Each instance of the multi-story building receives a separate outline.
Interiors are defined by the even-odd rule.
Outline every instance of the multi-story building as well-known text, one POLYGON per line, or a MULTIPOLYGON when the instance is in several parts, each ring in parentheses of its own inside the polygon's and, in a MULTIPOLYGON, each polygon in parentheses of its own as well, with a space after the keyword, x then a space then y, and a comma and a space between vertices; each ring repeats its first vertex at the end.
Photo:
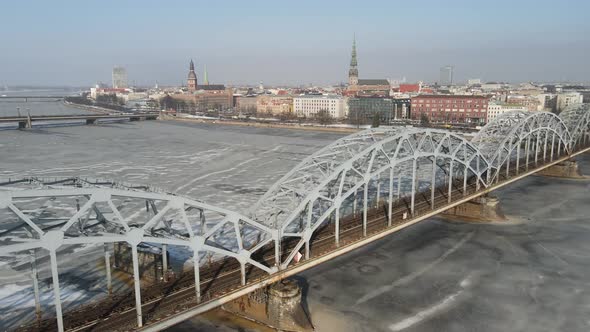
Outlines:
POLYGON ((441 67, 440 70, 439 84, 444 86, 448 86, 453 84, 453 73, 454 67, 449 65, 443 67, 441 67))
POLYGON ((347 105, 345 97, 337 95, 301 95, 293 98, 293 109, 296 116, 301 117, 313 117, 321 111, 327 111, 331 118, 345 118, 347 115, 347 105))
POLYGON ((539 101, 538 111, 539 110, 540 111, 555 112, 557 108, 557 94, 553 93, 543 93, 535 96, 539 101))
POLYGON ((393 99, 389 98, 371 97, 355 97, 353 98, 349 98, 348 103, 348 118, 351 123, 356 124, 366 124, 371 123, 376 116, 379 117, 381 124, 389 124, 392 118, 394 118, 394 112, 395 106, 393 99))
POLYGON ((482 124, 486 122, 489 97, 484 96, 470 95, 420 95, 411 98, 411 118, 415 120, 421 120, 425 118, 434 123, 459 123, 482 124))
POLYGON ((125 67, 115 66, 112 71, 112 87, 116 89, 123 89, 128 87, 127 78, 127 73, 125 67))
POLYGON ((527 108, 524 106, 508 104, 502 102, 496 101, 490 101, 488 104, 487 114, 486 121, 488 123, 492 121, 499 116, 505 113, 513 111, 527 111, 527 108))
POLYGON ((287 114, 292 112, 293 104, 293 97, 289 95, 258 95, 257 98, 256 105, 257 113, 270 113, 274 115, 287 114))
POLYGON ((393 103, 393 119, 396 120, 409 119, 410 117, 411 103, 411 98, 394 98, 392 99, 393 103))
POLYGON ((209 85, 209 87, 215 87, 215 89, 208 90, 202 89, 191 93, 177 94, 170 95, 173 99, 184 102, 184 107, 180 110, 176 111, 195 112, 206 112, 212 110, 218 111, 233 108, 233 93, 232 89, 226 89, 221 85, 209 85))
POLYGON ((251 114, 256 112, 257 108, 257 100, 256 96, 235 96, 234 98, 234 102, 236 109, 242 112, 251 113, 251 114))
POLYGON ((571 105, 580 104, 583 102, 583 96, 581 93, 577 92, 566 92, 564 93, 559 93, 557 96, 557 111, 561 112, 562 111, 567 107, 571 105))
POLYGON ((507 95, 505 102, 509 104, 512 104, 526 107, 530 111, 538 111, 544 107, 544 102, 541 102, 537 96, 525 95, 507 95))

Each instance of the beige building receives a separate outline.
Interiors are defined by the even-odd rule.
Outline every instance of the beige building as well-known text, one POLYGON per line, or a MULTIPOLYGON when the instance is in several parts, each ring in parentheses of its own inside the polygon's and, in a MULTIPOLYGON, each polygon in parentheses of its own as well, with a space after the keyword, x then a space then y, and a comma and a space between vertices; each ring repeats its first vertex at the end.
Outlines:
POLYGON ((277 115, 285 113, 291 113, 293 108, 293 97, 289 95, 259 95, 256 99, 256 105, 257 113, 272 113, 273 115, 277 115))
POLYGON ((323 110, 327 111, 331 118, 345 118, 347 115, 347 103, 345 97, 337 95, 304 95, 300 96, 293 97, 293 109, 296 116, 301 117, 313 117, 319 112, 323 110))
POLYGON ((520 106, 524 106, 529 111, 537 111, 543 109, 544 105, 537 96, 521 95, 507 95, 505 101, 507 104, 511 104, 520 106))
POLYGON ((202 112, 210 110, 224 110, 233 107, 233 93, 232 89, 227 89, 223 90, 199 90, 193 93, 177 94, 169 95, 174 99, 183 101, 187 104, 188 110, 193 111, 202 112))
POLYGON ((244 112, 249 112, 254 113, 257 109, 257 97, 255 96, 236 96, 235 99, 235 106, 237 110, 244 112))

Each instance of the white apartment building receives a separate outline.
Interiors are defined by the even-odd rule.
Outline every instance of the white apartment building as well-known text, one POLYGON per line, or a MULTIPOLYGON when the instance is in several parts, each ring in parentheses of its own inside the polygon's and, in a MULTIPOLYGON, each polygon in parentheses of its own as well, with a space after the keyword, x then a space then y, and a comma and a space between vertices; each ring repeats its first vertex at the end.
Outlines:
POLYGON ((507 104, 502 102, 494 101, 490 101, 488 104, 487 116, 486 117, 486 122, 489 123, 499 116, 507 112, 514 111, 526 111, 528 110, 526 106, 515 105, 507 104))
POLYGON ((568 92, 566 93, 559 93, 557 96, 557 109, 558 111, 562 111, 567 107, 571 105, 580 104, 583 102, 583 96, 581 93, 577 92, 568 92))
POLYGON ((347 103, 345 97, 337 95, 302 95, 293 97, 293 106, 295 115, 299 117, 314 117, 319 111, 326 110, 332 118, 345 118, 347 115, 347 103))

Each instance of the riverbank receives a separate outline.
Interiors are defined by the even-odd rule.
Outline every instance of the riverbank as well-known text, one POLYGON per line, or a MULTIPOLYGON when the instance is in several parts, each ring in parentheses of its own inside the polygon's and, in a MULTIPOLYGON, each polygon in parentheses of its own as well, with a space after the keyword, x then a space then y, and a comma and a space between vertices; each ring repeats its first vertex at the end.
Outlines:
POLYGON ((159 116, 159 120, 166 121, 172 121, 185 122, 200 123, 235 126, 265 128, 286 129, 310 131, 326 132, 347 133, 354 133, 368 128, 366 125, 359 128, 347 127, 343 127, 317 126, 309 124, 297 124, 275 123, 247 122, 231 120, 226 120, 202 118, 195 118, 179 117, 164 115, 159 116))
POLYGON ((117 112, 114 110, 96 106, 85 105, 73 103, 65 100, 64 99, 63 104, 69 107, 71 107, 87 111, 104 114, 110 114, 113 112, 117 112))

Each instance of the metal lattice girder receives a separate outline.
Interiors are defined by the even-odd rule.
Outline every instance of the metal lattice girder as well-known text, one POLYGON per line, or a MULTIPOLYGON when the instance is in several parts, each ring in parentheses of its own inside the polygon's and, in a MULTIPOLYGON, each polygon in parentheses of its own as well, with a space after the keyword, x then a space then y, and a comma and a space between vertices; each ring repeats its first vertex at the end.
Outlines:
MULTIPOLYGON (((359 191, 363 191, 363 205, 366 212, 368 194, 379 195, 383 192, 391 193, 394 186, 407 197, 427 187, 432 188, 439 187, 447 176, 475 179, 479 186, 486 186, 486 180, 482 175, 488 167, 488 162, 470 142, 461 136, 444 130, 409 128, 404 127, 369 132, 346 137, 306 160, 281 180, 256 206, 259 210, 254 213, 257 220, 280 228, 282 235, 302 238, 297 249, 307 242, 313 233, 330 215, 341 207, 345 201, 359 191)), ((290 255, 283 267, 288 264, 293 255, 290 255)))
POLYGON ((571 136, 571 146, 588 139, 589 132, 590 126, 590 104, 578 104, 569 106, 558 115, 562 119, 569 131, 571 136))
MULTIPOLYGON (((59 249, 69 246, 97 245, 126 241, 131 247, 137 317, 138 326, 142 326, 142 312, 138 254, 138 245, 143 243, 160 245, 163 252, 168 245, 182 246, 191 249, 195 273, 195 283, 196 299, 200 300, 200 258, 204 254, 235 258, 239 263, 242 273, 242 283, 245 283, 245 265, 250 264, 270 274, 276 271, 276 267, 252 259, 251 255, 273 241, 278 241, 277 231, 237 213, 184 197, 170 194, 154 188, 124 184, 113 181, 75 178, 44 179, 40 178, 0 180, 0 256, 13 255, 18 252, 43 249, 49 252, 53 284, 58 331, 64 330, 59 281, 57 255, 59 249)), ((110 272, 107 266, 108 287, 110 292, 110 272)), ((110 258, 105 250, 105 260, 110 258)))
POLYGON ((571 137, 568 128, 562 119, 553 113, 545 112, 535 112, 515 111, 505 113, 483 127, 471 141, 488 161, 492 169, 489 173, 488 184, 495 182, 501 170, 508 164, 534 153, 536 159, 538 154, 542 152, 545 158, 550 148, 552 152, 558 151, 570 152, 571 137))
POLYGON ((3 211, 4 219, 11 213, 18 217, 0 249, 0 255, 6 255, 18 251, 40 248, 55 250, 62 245, 72 245, 116 242, 165 244, 185 246, 200 252, 210 252, 224 256, 233 257, 244 263, 250 263, 270 273, 270 269, 249 258, 252 248, 261 248, 260 242, 267 243, 274 238, 272 229, 237 213, 184 197, 167 193, 145 190, 148 187, 125 186, 113 181, 97 180, 83 180, 76 178, 52 179, 27 178, 18 180, 2 181, 0 187, 0 207, 3 211), (41 218, 34 215, 37 210, 33 208, 36 202, 59 198, 59 211, 51 211, 51 215, 41 218), (204 214, 210 214, 218 217, 212 221, 214 226, 208 228, 197 219, 204 214), (152 203, 151 214, 149 207, 143 212, 148 202, 152 203), (69 200, 73 204, 69 206, 63 204, 69 200), (92 220, 89 215, 97 215, 92 220), (153 211, 157 204, 159 210, 153 211), (22 184, 29 184, 28 188, 22 184))
POLYGON ((254 219, 275 228, 282 224, 287 216, 284 211, 295 208, 303 198, 307 196, 322 179, 334 172, 337 167, 368 147, 385 137, 394 135, 404 129, 399 128, 390 129, 377 128, 361 131, 342 138, 323 148, 305 159, 273 185, 251 209, 249 215, 254 219))

